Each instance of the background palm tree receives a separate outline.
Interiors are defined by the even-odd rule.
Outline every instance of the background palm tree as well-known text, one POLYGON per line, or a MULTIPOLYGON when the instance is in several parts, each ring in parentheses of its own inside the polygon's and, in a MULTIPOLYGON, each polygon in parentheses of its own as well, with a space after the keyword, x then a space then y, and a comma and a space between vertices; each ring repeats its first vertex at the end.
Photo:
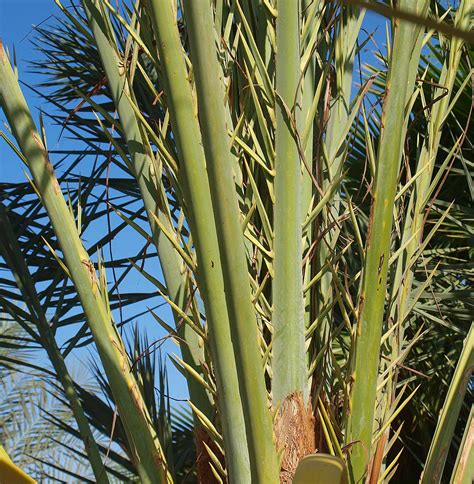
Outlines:
MULTIPOLYGON (((43 403, 43 421, 59 435, 36 456, 38 464, 22 461, 40 480, 50 475, 57 479, 90 479, 101 481, 172 481, 289 482, 300 459, 309 452, 327 452, 347 460, 351 481, 417 480, 424 469, 423 482, 440 482, 459 470, 455 456, 470 449, 461 438, 472 404, 472 387, 468 385, 472 364, 472 135, 470 130, 472 103, 472 2, 467 0, 447 11, 443 2, 401 1, 399 8, 416 22, 391 20, 386 49, 380 49, 376 65, 361 67, 361 55, 371 39, 361 28, 366 12, 350 2, 184 1, 154 0, 115 5, 106 1, 83 0, 81 7, 57 3, 62 12, 52 28, 39 28, 36 43, 45 59, 33 65, 49 78, 37 89, 53 107, 48 116, 63 127, 61 137, 72 136, 79 149, 48 150, 43 127, 36 129, 4 52, 1 57, 1 102, 12 132, 1 134, 31 170, 33 183, 3 183, 1 196, 3 277, 0 303, 11 328, 0 339, 2 345, 46 350, 52 369, 34 376, 62 407, 59 414, 43 403), (171 360, 187 379, 193 422, 184 407, 169 401, 164 363, 155 363, 157 342, 136 330, 128 346, 123 340, 122 327, 147 313, 180 346, 181 356, 171 360), (97 349, 96 383, 90 387, 73 382, 68 356, 91 344, 97 349), (127 291, 126 276, 136 270, 150 286, 149 293, 127 291), (136 243, 114 258, 112 239, 134 232, 136 243), (171 314, 152 308, 158 299, 171 307, 171 314), (65 452, 52 466, 44 456, 54 452, 65 452), (58 336, 72 326, 75 334, 64 341, 58 336), (427 30, 432 19, 441 22, 439 30, 427 30), (87 444, 77 451, 78 438, 87 444)), ((34 357, 9 357, 5 379, 34 363, 34 357)), ((16 407, 7 398, 3 406, 6 415, 16 407)))

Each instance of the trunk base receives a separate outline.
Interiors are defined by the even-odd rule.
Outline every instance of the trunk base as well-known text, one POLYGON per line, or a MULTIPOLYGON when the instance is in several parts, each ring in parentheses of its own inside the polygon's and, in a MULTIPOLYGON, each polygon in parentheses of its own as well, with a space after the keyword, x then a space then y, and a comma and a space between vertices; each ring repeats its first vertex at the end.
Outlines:
POLYGON ((305 408, 303 396, 300 392, 290 394, 284 401, 276 417, 274 426, 277 448, 282 454, 280 476, 280 482, 283 484, 291 484, 297 466, 300 460, 305 456, 315 452, 315 422, 310 403, 305 408))

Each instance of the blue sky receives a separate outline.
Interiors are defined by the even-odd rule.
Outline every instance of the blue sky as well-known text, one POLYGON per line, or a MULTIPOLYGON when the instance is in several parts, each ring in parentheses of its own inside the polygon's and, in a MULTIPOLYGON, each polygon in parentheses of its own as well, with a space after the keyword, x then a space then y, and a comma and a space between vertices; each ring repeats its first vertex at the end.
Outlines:
MULTIPOLYGON (((38 78, 29 72, 28 61, 38 57, 34 47, 30 41, 34 35, 34 26, 44 21, 52 20, 51 16, 55 15, 58 9, 53 0, 0 0, 0 38, 12 57, 16 54, 19 77, 23 82, 35 84, 38 78)), ((11 181, 23 181, 22 165, 12 157, 4 142, 0 142, 0 178, 3 180, 7 179, 11 181)), ((29 90, 24 88, 24 93, 30 106, 39 108, 43 105, 41 99, 29 90)), ((2 113, 0 118, 3 125, 4 118, 2 113)), ((34 110, 35 116, 38 110, 34 110)))

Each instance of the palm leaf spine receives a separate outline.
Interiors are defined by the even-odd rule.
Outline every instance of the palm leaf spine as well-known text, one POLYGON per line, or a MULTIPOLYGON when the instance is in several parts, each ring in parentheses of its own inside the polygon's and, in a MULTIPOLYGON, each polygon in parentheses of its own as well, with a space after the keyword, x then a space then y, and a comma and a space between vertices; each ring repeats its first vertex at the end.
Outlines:
MULTIPOLYGON (((107 11, 100 11, 100 3, 95 0, 83 0, 88 19, 114 101, 125 136, 134 174, 137 180, 148 218, 170 299, 179 307, 185 311, 187 305, 186 294, 186 282, 176 250, 150 214, 154 214, 169 233, 173 233, 168 214, 168 209, 159 173, 149 143, 140 127, 134 110, 131 104, 131 94, 125 69, 120 69, 121 61, 110 33, 113 31, 107 11)), ((200 362, 204 361, 203 349, 197 334, 185 324, 178 324, 177 329, 179 335, 185 342, 180 342, 180 348, 185 362, 200 374, 200 362)), ((209 417, 211 413, 211 407, 208 395, 193 378, 187 380, 191 399, 195 405, 209 417)), ((179 322, 181 318, 174 312, 175 323, 179 322)))
MULTIPOLYGON (((354 442, 349 459, 349 470, 352 481, 356 482, 365 475, 372 444, 374 410, 377 396, 377 380, 379 365, 380 344, 384 322, 384 313, 387 282, 387 274, 393 219, 393 208, 403 147, 403 139, 405 122, 405 107, 412 92, 417 69, 410 69, 410 65, 418 64, 420 49, 416 48, 420 36, 418 27, 403 21, 396 24, 385 96, 383 107, 381 137, 378 151, 375 181, 363 273, 362 290, 359 298, 358 319, 355 331, 355 356, 352 377, 353 384, 350 396, 349 419, 346 440, 348 444, 354 442)), ((425 0, 418 0, 414 2, 403 0, 399 7, 425 13, 428 4, 425 0)))
POLYGON ((93 471, 96 481, 100 484, 107 484, 109 481, 106 470, 101 459, 99 449, 93 435, 79 397, 76 388, 57 343, 52 330, 47 321, 45 313, 39 299, 26 262, 23 256, 6 209, 0 202, 0 218, 2 229, 2 233, 0 237, 0 252, 15 275, 18 287, 26 303, 29 307, 30 313, 36 322, 37 328, 47 353, 68 400, 93 471))
POLYGON ((204 148, 220 252, 226 300, 229 316, 246 428, 253 483, 278 483, 279 467, 273 436, 272 422, 264 379, 255 311, 252 301, 243 234, 239 214, 233 167, 234 163, 227 132, 222 73, 218 61, 214 33, 212 9, 207 0, 183 1, 185 19, 188 29, 191 58, 195 80, 202 139, 204 148))
POLYGON ((421 484, 427 484, 441 481, 448 453, 454 434, 455 429, 468 385, 471 380, 474 366, 474 323, 471 323, 470 329, 465 339, 462 351, 450 382, 449 389, 442 408, 438 418, 437 424, 425 464, 421 479, 421 484))
POLYGON ((206 173, 206 162, 196 110, 196 103, 186 66, 177 25, 176 13, 170 0, 151 0, 148 5, 157 40, 167 105, 170 112, 173 134, 176 144, 180 163, 179 176, 182 180, 185 198, 189 208, 187 214, 197 255, 197 267, 199 286, 205 308, 212 354, 215 365, 219 399, 217 403, 220 412, 228 474, 231 482, 241 483, 250 482, 250 471, 245 426, 231 336, 230 324, 225 297, 224 284, 213 208, 209 183, 206 173))
POLYGON ((297 144, 297 124, 301 116, 300 63, 300 14, 299 2, 279 2, 276 24, 276 53, 275 58, 276 80, 276 128, 275 137, 276 151, 275 166, 274 241, 274 278, 272 284, 272 299, 273 307, 272 324, 274 329, 273 340, 272 369, 273 373, 272 390, 274 404, 282 403, 286 397, 292 393, 303 393, 306 400, 307 394, 307 376, 305 352, 305 336, 302 270, 302 212, 301 201, 302 179, 301 162, 297 144))

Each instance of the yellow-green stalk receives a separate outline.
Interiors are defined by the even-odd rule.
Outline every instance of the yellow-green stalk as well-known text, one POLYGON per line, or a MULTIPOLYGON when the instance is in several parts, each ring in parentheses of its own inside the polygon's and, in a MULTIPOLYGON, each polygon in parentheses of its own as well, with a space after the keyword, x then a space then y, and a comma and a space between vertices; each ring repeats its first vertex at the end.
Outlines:
MULTIPOLYGON (((173 228, 170 223, 169 210, 160 177, 160 173, 144 129, 141 129, 133 105, 133 94, 129 85, 127 70, 120 66, 125 64, 119 55, 107 8, 96 0, 83 0, 89 23, 119 117, 119 121, 122 127, 131 159, 132 170, 137 180, 152 232, 152 240, 156 246, 168 293, 172 302, 185 312, 187 307, 186 278, 182 270, 180 259, 172 243, 160 229, 152 214, 156 217, 169 233, 173 233, 173 228)), ((185 324, 179 324, 177 330, 180 337, 180 347, 184 361, 200 374, 200 362, 204 361, 204 353, 197 334, 185 324)), ((204 389, 193 379, 189 379, 188 384, 191 400, 208 418, 212 415, 209 398, 204 389)), ((181 318, 178 314, 174 313, 175 322, 179 322, 181 318)))
POLYGON ((220 411, 228 476, 231 482, 240 483, 251 482, 249 459, 244 418, 231 336, 230 324, 225 297, 223 276, 210 189, 206 171, 206 161, 202 143, 195 98, 186 65, 178 29, 176 13, 171 0, 150 0, 148 5, 157 41, 167 106, 170 112, 173 135, 177 146, 179 162, 179 180, 182 184, 188 208, 186 212, 197 255, 198 286, 205 306, 212 356, 215 367, 219 400, 216 402, 220 411))
MULTIPOLYGON (((381 340, 383 326, 388 267, 393 219, 393 207, 398 180, 398 176, 404 144, 405 108, 413 89, 420 52, 421 27, 402 21, 396 22, 382 117, 382 129, 377 158, 377 162, 363 273, 362 290, 360 295, 355 339, 356 343, 349 411, 349 416, 346 443, 353 443, 349 459, 349 473, 353 482, 358 482, 366 473, 371 450, 374 422, 374 411, 377 395, 377 381, 381 340)), ((421 14, 426 13, 429 2, 425 0, 401 0, 399 7, 421 14)))
POLYGON ((50 219, 63 254, 66 267, 79 295, 82 305, 121 417, 133 453, 132 457, 142 481, 146 483, 164 482, 168 478, 165 459, 139 388, 130 370, 130 365, 123 342, 114 325, 109 311, 101 297, 95 269, 82 243, 74 220, 67 206, 46 149, 38 132, 5 51, 0 43, 0 102, 15 138, 26 160, 38 193, 50 219))
POLYGON ((268 402, 260 353, 258 329, 251 294, 245 249, 233 172, 233 158, 227 132, 222 73, 218 61, 214 33, 212 7, 206 0, 187 0, 182 3, 188 31, 191 57, 196 88, 200 126, 206 162, 220 252, 226 300, 230 322, 249 450, 252 482, 273 484, 279 481, 279 468, 276 450, 273 440, 272 422, 268 402))

